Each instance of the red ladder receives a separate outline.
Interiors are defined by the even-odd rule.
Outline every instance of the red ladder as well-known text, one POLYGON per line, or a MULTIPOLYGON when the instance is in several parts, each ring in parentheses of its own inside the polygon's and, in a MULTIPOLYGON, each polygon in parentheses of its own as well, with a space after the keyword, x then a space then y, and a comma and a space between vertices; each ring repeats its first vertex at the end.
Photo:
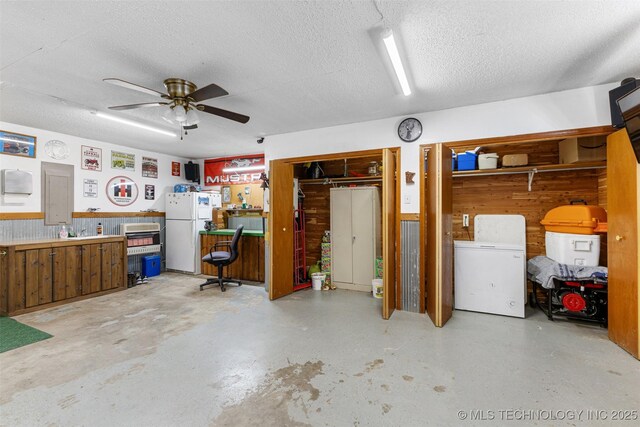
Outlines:
POLYGON ((294 232, 293 230, 294 237, 294 285, 293 287, 294 291, 310 287, 311 283, 306 280, 306 260, 305 237, 305 217, 303 209, 296 209, 294 212, 294 232))

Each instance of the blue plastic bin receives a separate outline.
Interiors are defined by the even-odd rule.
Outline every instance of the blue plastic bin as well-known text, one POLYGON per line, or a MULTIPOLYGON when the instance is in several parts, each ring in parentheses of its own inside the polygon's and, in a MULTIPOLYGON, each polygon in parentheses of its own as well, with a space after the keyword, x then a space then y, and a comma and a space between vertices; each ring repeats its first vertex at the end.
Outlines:
POLYGON ((466 170, 473 170, 477 169, 477 155, 474 153, 466 152, 457 154, 457 170, 461 171, 466 170))
POLYGON ((142 257, 142 263, 141 272, 143 276, 147 277, 151 277, 159 275, 161 271, 161 257, 158 255, 151 256, 146 256, 142 257))

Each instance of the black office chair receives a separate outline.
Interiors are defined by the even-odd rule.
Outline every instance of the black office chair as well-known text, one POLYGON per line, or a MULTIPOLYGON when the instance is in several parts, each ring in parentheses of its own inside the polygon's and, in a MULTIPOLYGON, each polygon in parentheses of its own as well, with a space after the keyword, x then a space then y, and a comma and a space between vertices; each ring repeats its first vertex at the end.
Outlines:
POLYGON ((202 261, 210 264, 218 268, 217 278, 213 278, 209 279, 204 283, 200 285, 200 291, 202 291, 204 286, 212 284, 219 285, 222 292, 226 291, 225 283, 237 283, 239 287, 243 284, 238 280, 233 280, 230 278, 223 278, 223 267, 232 264, 238 257, 239 253, 238 249, 239 241, 243 231, 244 225, 239 225, 236 230, 231 241, 220 241, 214 244, 210 249, 209 254, 203 257, 202 261), (229 251, 222 251, 217 249, 220 247, 228 247, 229 251))

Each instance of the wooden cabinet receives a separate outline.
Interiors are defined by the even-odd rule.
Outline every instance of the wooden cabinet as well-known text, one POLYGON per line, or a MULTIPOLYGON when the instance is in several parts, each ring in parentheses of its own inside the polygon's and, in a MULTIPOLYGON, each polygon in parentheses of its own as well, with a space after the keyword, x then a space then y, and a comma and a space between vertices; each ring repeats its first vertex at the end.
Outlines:
MULTIPOLYGON (((234 279, 260 282, 264 282, 265 278, 264 260, 265 258, 264 247, 264 237, 260 236, 255 236, 243 235, 240 240, 239 245, 239 255, 235 262, 223 268, 223 275, 234 279)), ((201 257, 207 255, 210 249, 215 243, 223 241, 230 241, 233 236, 229 235, 223 235, 201 234, 201 257)), ((213 276, 217 276, 217 268, 210 264, 201 262, 201 271, 203 275, 213 276)), ((230 249, 221 247, 217 250, 227 251, 230 249)))
POLYGON ((380 198, 378 189, 374 187, 355 187, 353 188, 331 188, 330 193, 331 225, 331 276, 333 283, 342 288, 369 292, 371 288, 371 282, 375 277, 375 258, 381 254, 381 227, 380 198))
POLYGON ((0 246, 0 313, 4 315, 15 315, 110 291, 124 289, 126 282, 127 263, 125 242, 122 236, 91 239, 75 240, 63 240, 57 239, 36 241, 10 242, 0 246))

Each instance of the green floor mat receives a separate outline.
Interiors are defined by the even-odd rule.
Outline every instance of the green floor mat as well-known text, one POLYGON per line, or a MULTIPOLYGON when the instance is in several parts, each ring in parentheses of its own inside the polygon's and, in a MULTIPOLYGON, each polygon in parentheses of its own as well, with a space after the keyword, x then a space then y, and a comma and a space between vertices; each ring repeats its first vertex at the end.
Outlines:
POLYGON ((0 317, 0 353, 31 344, 35 342, 50 338, 52 335, 21 323, 9 317, 0 317))

